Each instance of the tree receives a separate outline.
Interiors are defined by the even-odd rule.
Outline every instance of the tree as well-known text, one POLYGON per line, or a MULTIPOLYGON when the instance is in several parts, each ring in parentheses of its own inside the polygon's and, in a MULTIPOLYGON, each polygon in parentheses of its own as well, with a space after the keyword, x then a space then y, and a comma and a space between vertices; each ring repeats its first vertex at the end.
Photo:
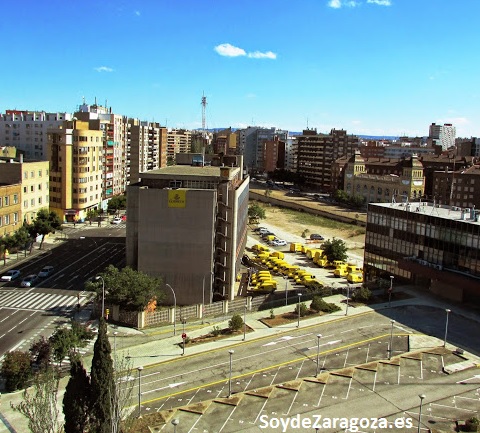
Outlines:
POLYGON ((268 198, 271 196, 272 192, 272 190, 268 188, 264 191, 264 196, 268 198))
MULTIPOLYGON (((302 317, 306 316, 308 310, 305 303, 300 303, 300 316, 302 317)), ((294 313, 298 315, 299 307, 298 303, 295 308, 294 313)))
POLYGON ((266 215, 265 213, 265 209, 257 203, 252 203, 248 208, 248 215, 249 219, 265 219, 266 215))
POLYGON ((238 314, 234 314, 228 324, 230 329, 233 331, 237 331, 241 329, 244 323, 242 317, 238 314))
POLYGON ((59 382, 59 375, 52 369, 48 369, 47 372, 36 374, 33 390, 26 389, 23 394, 23 401, 16 405, 11 404, 12 409, 18 411, 28 419, 28 426, 31 433, 60 433, 62 430, 59 420, 59 413, 57 405, 57 401, 59 382))
POLYGON ((27 226, 22 226, 15 232, 14 237, 15 243, 18 248, 22 248, 24 251, 26 257, 26 251, 28 246, 33 240, 31 235, 28 230, 27 226))
POLYGON ((65 390, 63 401, 63 411, 65 419, 64 429, 66 433, 83 433, 88 425, 89 415, 90 385, 90 380, 86 371, 82 364, 81 360, 76 356, 72 356, 71 361, 70 378, 65 390))
POLYGON ((6 381, 5 386, 7 391, 10 392, 23 388, 32 377, 32 372, 30 362, 30 357, 28 353, 20 351, 14 351, 6 353, 2 363, 1 374, 6 381))
POLYGON ((362 287, 357 290, 354 293, 352 297, 355 301, 362 302, 368 302, 372 296, 372 292, 366 287, 362 287))
POLYGON ((109 213, 116 213, 121 209, 126 209, 126 196, 124 195, 119 195, 113 197, 109 200, 107 209, 109 213))
POLYGON ((53 233, 57 230, 62 230, 62 224, 60 219, 55 212, 48 212, 48 210, 43 208, 38 211, 36 215, 36 219, 34 220, 33 224, 26 226, 32 238, 37 238, 35 237, 41 234, 42 238, 39 249, 42 249, 43 244, 45 236, 50 233, 53 233))
POLYGON ((3 236, 0 239, 0 254, 4 261, 4 265, 6 265, 6 260, 8 256, 7 253, 13 247, 17 244, 14 237, 8 234, 3 236))
POLYGON ((333 303, 329 303, 325 301, 322 297, 318 296, 314 296, 311 303, 310 308, 318 312, 323 311, 321 312, 330 313, 341 310, 339 306, 333 303))
POLYGON ((93 338, 93 333, 87 330, 86 327, 73 320, 70 323, 70 328, 64 327, 57 329, 53 335, 49 339, 51 344, 54 360, 60 363, 63 359, 78 347, 84 347, 88 341, 93 338))
POLYGON ((323 248, 323 256, 327 258, 327 260, 331 263, 334 261, 347 261, 348 257, 347 253, 348 249, 344 241, 335 237, 331 240, 329 239, 323 243, 322 250, 323 248))
POLYGON ((96 433, 110 433, 112 420, 112 399, 116 392, 116 385, 114 379, 113 363, 111 356, 111 347, 107 335, 107 328, 105 320, 101 317, 99 323, 98 336, 94 346, 94 352, 91 369, 91 387, 89 411, 90 415, 92 431, 96 433))
POLYGON ((97 209, 89 209, 86 214, 86 218, 90 223, 91 224, 93 219, 94 220, 97 216, 98 218, 99 213, 97 209))
MULTIPOLYGON (((163 284, 160 278, 151 277, 142 272, 134 271, 131 267, 126 267, 120 270, 114 266, 110 264, 101 275, 105 284, 105 296, 107 301, 116 305, 120 305, 125 309, 131 311, 143 311, 148 307, 156 306, 164 300, 165 294, 162 288, 163 284)), ((92 281, 86 284, 86 290, 96 291, 98 299, 103 297, 102 288, 102 280, 98 281, 92 281)))
POLYGON ((41 336, 39 340, 33 342, 30 347, 29 350, 32 364, 38 367, 40 371, 45 371, 50 366, 50 362, 52 354, 52 346, 50 341, 43 336, 41 336))

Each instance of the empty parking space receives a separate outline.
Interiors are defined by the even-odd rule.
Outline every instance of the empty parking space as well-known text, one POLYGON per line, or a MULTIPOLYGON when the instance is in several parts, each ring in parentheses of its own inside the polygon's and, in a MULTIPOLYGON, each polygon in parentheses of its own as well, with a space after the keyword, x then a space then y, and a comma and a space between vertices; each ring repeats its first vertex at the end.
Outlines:
POLYGON ((377 374, 375 382, 375 390, 380 393, 384 388, 393 385, 398 385, 399 381, 400 366, 395 364, 387 363, 380 362, 378 365, 377 374))
POLYGON ((352 381, 352 377, 340 376, 331 374, 328 379, 327 385, 323 393, 322 399, 321 406, 328 406, 334 404, 338 400, 343 400, 347 398, 349 394, 352 381))
POLYGON ((404 384, 415 383, 420 379, 422 379, 422 354, 418 354, 407 357, 400 357, 400 383, 404 384))

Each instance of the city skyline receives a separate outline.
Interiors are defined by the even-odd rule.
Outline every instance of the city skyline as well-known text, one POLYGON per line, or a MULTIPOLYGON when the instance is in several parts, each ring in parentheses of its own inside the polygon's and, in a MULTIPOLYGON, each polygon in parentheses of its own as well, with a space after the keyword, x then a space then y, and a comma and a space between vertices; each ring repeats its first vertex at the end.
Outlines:
POLYGON ((206 128, 261 126, 300 131, 308 127, 327 133, 331 128, 346 129, 350 134, 380 136, 427 136, 430 123, 453 123, 459 137, 480 136, 480 109, 475 70, 480 66, 476 50, 476 18, 480 10, 480 3, 463 0, 453 3, 442 0, 304 0, 295 3, 285 0, 254 2, 250 0, 220 5, 210 1, 139 1, 70 3, 55 0, 46 4, 28 0, 19 4, 3 3, 4 66, 0 72, 3 85, 0 112, 11 109, 74 112, 80 103, 107 105, 116 113, 158 122, 164 126, 191 129, 200 128, 202 123, 201 98, 203 93, 207 98, 206 128))

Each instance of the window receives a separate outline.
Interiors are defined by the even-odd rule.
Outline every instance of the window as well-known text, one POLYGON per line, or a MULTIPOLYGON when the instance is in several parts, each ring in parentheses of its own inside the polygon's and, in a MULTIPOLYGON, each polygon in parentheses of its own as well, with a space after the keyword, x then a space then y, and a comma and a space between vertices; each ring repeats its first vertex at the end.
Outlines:
POLYGON ((31 171, 30 176, 32 178, 34 178, 34 173, 35 172, 31 171))
POLYGON ((9 197, 7 196, 5 196, 4 201, 4 206, 8 206, 9 204, 9 197))
POLYGON ((0 207, 2 207, 2 199, 0 196, 0 207))
POLYGON ((41 191, 42 189, 42 185, 40 184, 38 184, 38 190, 41 191))
POLYGON ((13 217, 14 223, 17 223, 18 221, 18 212, 14 212, 13 217))
POLYGON ((10 215, 5 215, 4 218, 4 224, 7 225, 10 223, 10 215))
POLYGON ((13 196, 13 200, 14 204, 17 204, 18 202, 18 194, 14 194, 13 196))
POLYGON ((27 188, 28 187, 24 186, 23 191, 25 193, 27 193, 27 188))
POLYGON ((31 200, 31 206, 34 207, 35 205, 35 200, 33 197, 31 200))
POLYGON ((24 179, 28 179, 28 173, 26 170, 24 173, 24 179))
POLYGON ((39 170, 38 172, 38 176, 41 177, 42 177, 42 170, 39 170))
POLYGON ((24 205, 23 203, 24 208, 28 208, 28 200, 24 200, 24 205))
POLYGON ((30 190, 32 192, 34 192, 34 187, 35 186, 31 185, 30 190))
POLYGON ((40 197, 38 197, 38 204, 41 205, 42 203, 42 198, 40 197))
POLYGON ((3 219, 1 215, 0 218, 0 228, 3 224, 3 219))

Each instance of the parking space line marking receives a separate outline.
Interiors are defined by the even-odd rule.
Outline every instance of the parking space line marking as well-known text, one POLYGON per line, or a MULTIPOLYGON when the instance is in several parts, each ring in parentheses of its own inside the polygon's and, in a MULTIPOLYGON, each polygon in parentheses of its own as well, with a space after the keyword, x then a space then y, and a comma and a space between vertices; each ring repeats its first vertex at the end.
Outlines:
POLYGON ((326 388, 326 384, 323 384, 323 388, 317 404, 316 406, 314 405, 315 407, 319 407, 324 394, 325 388, 326 388))
POLYGON ((377 375, 377 371, 375 371, 374 378, 374 380, 372 389, 373 393, 375 391, 376 381, 377 375))
POLYGON ((300 392, 296 391, 293 399, 292 400, 292 401, 286 413, 282 414, 285 415, 289 415, 290 412, 297 397, 299 393, 300 392))
POLYGON ((222 432, 222 431, 232 416, 235 411, 237 407, 238 406, 234 406, 233 409, 227 418, 222 426, 219 430, 219 433, 222 432))
POLYGON ((264 408, 266 405, 269 399, 265 399, 265 401, 257 416, 255 420, 252 424, 256 424, 261 414, 264 410, 264 408))
POLYGON ((347 388, 347 393, 344 399, 347 400, 348 398, 351 387, 352 382, 353 378, 354 377, 351 377, 349 383, 348 390, 347 388))
POLYGON ((349 349, 347 349, 346 356, 345 355, 344 366, 343 365, 344 369, 346 366, 349 353, 349 349))

